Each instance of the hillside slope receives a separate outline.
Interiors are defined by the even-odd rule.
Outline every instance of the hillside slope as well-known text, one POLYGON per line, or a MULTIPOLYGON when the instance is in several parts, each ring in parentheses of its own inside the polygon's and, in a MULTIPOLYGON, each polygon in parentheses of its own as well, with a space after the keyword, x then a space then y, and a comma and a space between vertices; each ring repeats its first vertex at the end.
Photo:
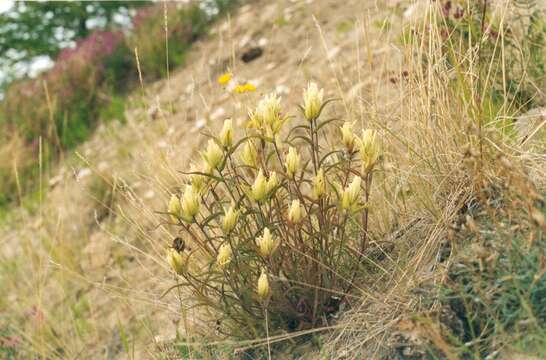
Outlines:
MULTIPOLYGON (((479 173, 480 166, 465 157, 473 150, 464 151, 460 145, 473 128, 459 120, 467 117, 447 90, 435 92, 434 87, 455 77, 435 68, 409 92, 403 86, 423 74, 409 74, 409 50, 403 46, 402 26, 421 17, 424 1, 413 5, 401 0, 372 1, 352 0, 281 0, 273 2, 259 0, 240 7, 231 15, 216 23, 208 36, 194 45, 183 68, 170 70, 170 77, 134 92, 127 105, 126 122, 101 125, 92 138, 59 165, 53 177, 43 179, 42 193, 33 203, 10 213, 0 226, 0 340, 0 351, 19 359, 35 355, 52 358, 176 358, 169 343, 180 333, 193 340, 191 331, 203 324, 199 312, 182 303, 174 291, 162 296, 175 282, 163 256, 177 233, 162 223, 168 198, 183 182, 183 172, 200 159, 199 150, 208 138, 204 135, 217 133, 226 117, 232 118, 237 129, 243 128, 248 109, 263 95, 274 91, 282 97, 282 106, 294 112, 302 97, 302 88, 313 80, 326 90, 325 97, 339 99, 331 105, 332 114, 361 126, 378 128, 391 137, 381 170, 386 174, 373 196, 380 204, 372 215, 372 233, 385 243, 393 243, 379 274, 366 285, 366 301, 353 309, 357 314, 345 331, 335 335, 330 348, 339 358, 358 358, 361 354, 380 359, 388 338, 385 329, 396 329, 415 320, 401 321, 403 311, 427 307, 419 287, 424 279, 436 285, 445 280, 450 262, 438 262, 453 225, 467 230, 467 203, 488 189, 490 179, 504 181, 493 164, 486 175, 479 173), (256 87, 256 91, 239 94, 233 91, 233 84, 249 82, 256 87), (226 89, 216 79, 228 70, 235 76, 226 89), (349 343, 344 352, 336 353, 340 341, 349 343), (439 111, 433 106, 449 104, 439 111), (414 136, 408 142, 401 134, 414 136), (423 122, 431 128, 418 128, 423 122)), ((543 187, 545 176, 539 165, 532 174, 543 187)), ((544 161, 529 150, 525 160, 544 161)), ((316 359, 319 355, 303 351, 303 356, 316 359)), ((213 336, 216 329, 206 329, 213 336)))
POLYGON ((3 336, 14 341, 16 354, 22 358, 32 353, 55 357, 91 357, 97 353, 106 358, 129 356, 138 358, 152 356, 154 342, 174 336, 177 326, 181 326, 176 304, 171 297, 159 298, 171 281, 162 259, 164 251, 174 235, 158 225, 159 218, 151 210, 163 211, 169 191, 180 182, 180 170, 185 170, 197 147, 206 138, 198 134, 207 127, 215 130, 229 114, 240 114, 236 121, 240 124, 248 106, 262 94, 276 90, 287 105, 299 104, 302 85, 313 79, 329 90, 328 96, 343 97, 343 102, 335 106, 349 118, 362 119, 392 110, 396 103, 396 79, 401 67, 396 62, 397 50, 389 44, 389 37, 382 27, 389 27, 388 18, 398 6, 395 2, 377 7, 374 2, 351 1, 341 4, 336 1, 316 1, 279 1, 274 3, 259 1, 242 7, 231 17, 217 24, 207 39, 197 43, 191 51, 185 68, 173 70, 170 79, 155 83, 132 96, 127 113, 127 125, 115 124, 100 127, 92 139, 77 149, 76 154, 59 165, 57 175, 44 180, 43 194, 33 205, 10 213, 2 225, 1 285, 3 290, 0 324, 3 336), (229 68, 239 81, 249 81, 257 87, 256 93, 233 94, 216 83, 216 78, 229 68), (263 55, 248 63, 241 61, 242 55, 253 47, 263 48, 263 55), (367 108, 366 103, 381 97, 384 108, 367 108))

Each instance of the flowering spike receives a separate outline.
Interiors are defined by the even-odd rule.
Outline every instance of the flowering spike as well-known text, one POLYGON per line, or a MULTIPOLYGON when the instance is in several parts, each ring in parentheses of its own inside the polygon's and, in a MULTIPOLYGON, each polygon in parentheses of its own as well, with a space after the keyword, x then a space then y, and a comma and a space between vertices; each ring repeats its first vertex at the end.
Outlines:
POLYGON ((239 216, 239 211, 235 209, 235 208, 234 204, 226 211, 222 226, 222 228, 225 234, 227 234, 231 232, 235 227, 237 223, 239 216))
POLYGON ((303 95, 304 101, 303 105, 304 113, 305 118, 309 121, 315 120, 318 116, 323 103, 323 89, 319 90, 316 83, 310 82, 308 86, 303 95))
POLYGON ((267 187, 268 183, 263 173, 262 169, 260 169, 251 188, 251 197, 256 201, 262 201, 266 198, 267 194, 267 187))
POLYGON ((218 169, 221 164, 223 160, 223 151, 213 139, 209 139, 205 153, 203 155, 204 160, 210 169, 218 169))
POLYGON ((286 160, 285 165, 288 177, 291 179, 293 179, 299 167, 300 161, 300 157, 297 152, 295 148, 291 147, 290 146, 286 160))
POLYGON ((173 222, 178 222, 180 217, 181 217, 181 205, 179 197, 173 194, 172 193, 168 206, 168 210, 170 217, 173 222))
POLYGON ((266 187, 268 196, 278 184, 278 179, 277 175, 275 171, 272 171, 270 174, 266 187))
POLYGON ((180 275, 186 272, 187 268, 187 263, 188 259, 185 255, 180 253, 174 249, 169 249, 168 253, 167 251, 166 261, 175 272, 180 275))
POLYGON ((293 224, 296 224, 300 222, 302 217, 302 205, 301 207, 300 202, 298 199, 294 200, 293 200, 289 208, 288 213, 288 221, 293 224))
POLYGON ((269 257, 275 252, 279 245, 279 241, 272 236, 270 231, 268 228, 264 228, 263 235, 257 239, 258 251, 263 257, 269 257))
POLYGON ((325 179, 324 172, 322 168, 320 168, 315 176, 312 181, 313 187, 313 194, 316 200, 323 196, 326 190, 326 184, 325 179))
POLYGON ((200 205, 200 198, 198 193, 194 189, 191 185, 186 185, 186 189, 183 195, 181 202, 181 216, 186 222, 190 222, 194 220, 195 216, 198 214, 200 205))
POLYGON ((342 210, 344 210, 352 212, 356 210, 360 196, 361 190, 361 178, 356 176, 355 176, 352 181, 347 187, 347 188, 342 191, 341 196, 341 206, 342 210))
POLYGON ((245 165, 252 167, 257 167, 258 163, 258 155, 255 144, 252 140, 247 140, 243 148, 241 156, 241 159, 245 165))
POLYGON ((231 262, 232 254, 232 250, 229 244, 226 243, 221 245, 218 251, 217 259, 217 263, 219 267, 223 269, 224 268, 231 262))
POLYGON ((362 161, 363 173, 367 173, 371 171, 376 163, 379 157, 380 153, 380 148, 379 143, 377 140, 377 134, 375 130, 367 129, 363 131, 362 137, 360 141, 360 156, 362 161))
POLYGON ((232 121, 231 119, 226 119, 224 122, 223 127, 221 131, 219 136, 220 142, 225 148, 229 148, 232 145, 233 141, 233 131, 234 133, 232 121))
POLYGON ((353 132, 352 125, 351 123, 347 122, 345 122, 343 126, 340 128, 342 136, 342 141, 348 152, 351 153, 353 152, 354 146, 357 139, 353 132))
POLYGON ((267 274, 264 268, 262 271, 257 283, 257 293, 261 300, 266 300, 270 294, 270 288, 267 274))

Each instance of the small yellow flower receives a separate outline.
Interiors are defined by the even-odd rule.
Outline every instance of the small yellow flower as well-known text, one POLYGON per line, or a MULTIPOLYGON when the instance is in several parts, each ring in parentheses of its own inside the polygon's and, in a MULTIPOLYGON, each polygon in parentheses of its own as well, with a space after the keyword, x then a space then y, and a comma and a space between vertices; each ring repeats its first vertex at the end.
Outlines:
POLYGON ((378 159, 380 154, 380 148, 379 143, 377 139, 377 134, 375 130, 367 129, 363 131, 362 137, 360 141, 360 155, 362 162, 363 172, 367 173, 372 170, 378 159))
POLYGON ((205 153, 203 155, 204 160, 211 169, 218 169, 221 164, 223 160, 223 150, 213 139, 209 139, 205 153))
POLYGON ((226 212, 223 221, 222 228, 225 234, 227 234, 231 232, 235 227, 237 223, 239 216, 239 211, 235 209, 235 205, 232 205, 226 212))
POLYGON ((266 300, 270 294, 270 288, 267 274, 264 268, 262 271, 257 283, 257 294, 261 300, 266 300))
POLYGON ((217 263, 220 268, 224 268, 230 263, 232 256, 232 250, 229 244, 226 243, 221 245, 218 251, 217 259, 217 263))
POLYGON ((323 89, 319 90, 316 83, 311 82, 308 86, 303 95, 304 101, 303 105, 304 113, 305 118, 309 121, 311 121, 315 119, 319 116, 319 112, 322 106, 323 102, 323 89))
POLYGON ((241 93, 252 92, 256 90, 256 88, 253 84, 249 83, 244 83, 246 84, 237 84, 234 89, 235 92, 241 94, 241 93))
POLYGON ((361 178, 356 176, 355 176, 352 181, 347 187, 347 188, 342 191, 341 198, 341 207, 343 210, 347 210, 351 212, 355 211, 357 209, 361 191, 361 178))
POLYGON ((183 195, 181 202, 181 216, 185 221, 190 222, 195 218, 199 211, 200 203, 200 198, 198 193, 194 189, 191 185, 186 185, 186 189, 183 195))
POLYGON ((226 85, 232 78, 232 74, 231 72, 227 72, 218 77, 217 82, 221 85, 226 85))
POLYGON ((326 191, 326 184, 325 179, 324 172, 322 168, 320 168, 315 176, 312 181, 313 189, 313 194, 316 200, 323 196, 326 191))
POLYGON ((279 240, 275 239, 271 234, 269 228, 264 228, 263 235, 257 239, 258 250, 259 254, 265 257, 269 257, 275 252, 279 245, 279 240))
POLYGON ((252 167, 257 167, 258 163, 258 155, 256 147, 253 141, 251 140, 247 140, 243 148, 241 156, 241 159, 245 165, 252 167))
POLYGON ((300 201, 296 199, 292 201, 288 211, 288 221, 293 224, 296 224, 300 222, 302 218, 302 214, 303 212, 301 204, 300 206, 300 201))
POLYGON ((300 157, 297 152, 295 148, 291 147, 290 146, 286 160, 285 165, 287 173, 287 176, 291 179, 293 179, 299 167, 300 161, 300 157))
POLYGON ((346 148, 349 153, 352 153, 355 143, 357 139, 353 132, 352 125, 351 123, 347 122, 345 122, 343 126, 340 128, 342 136, 342 141, 346 148))
POLYGON ((272 171, 267 182, 266 188, 267 194, 270 194, 273 190, 278 184, 278 179, 277 175, 275 171, 272 171))
POLYGON ((251 197, 256 201, 262 201, 266 198, 267 194, 267 181, 263 173, 262 169, 260 169, 256 177, 252 186, 251 187, 251 197))
POLYGON ((170 199, 168 205, 168 210, 170 217, 173 222, 178 222, 180 217, 181 217, 181 205, 179 197, 173 194, 170 199))
POLYGON ((167 262, 174 271, 179 275, 185 273, 187 270, 187 265, 188 257, 184 254, 179 253, 179 252, 174 249, 170 248, 167 253, 166 260, 167 262))
POLYGON ((234 133, 232 121, 231 119, 226 119, 224 122, 223 127, 221 131, 219 136, 220 142, 225 148, 229 148, 232 145, 233 141, 233 131, 234 133))

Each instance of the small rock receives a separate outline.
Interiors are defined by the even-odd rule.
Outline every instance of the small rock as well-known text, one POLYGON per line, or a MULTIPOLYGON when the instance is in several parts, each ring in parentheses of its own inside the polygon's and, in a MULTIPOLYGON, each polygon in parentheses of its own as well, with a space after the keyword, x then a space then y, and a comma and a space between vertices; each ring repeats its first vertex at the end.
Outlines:
POLYGON ((264 51, 263 52, 263 48, 259 47, 252 47, 242 53, 241 59, 244 63, 248 63, 262 56, 264 51))
POLYGON ((76 175, 76 180, 79 181, 80 181, 91 174, 92 172, 90 168, 81 168, 76 175))
POLYGON ((210 115, 210 119, 213 120, 217 120, 224 116, 226 113, 225 109, 222 107, 217 107, 210 115))

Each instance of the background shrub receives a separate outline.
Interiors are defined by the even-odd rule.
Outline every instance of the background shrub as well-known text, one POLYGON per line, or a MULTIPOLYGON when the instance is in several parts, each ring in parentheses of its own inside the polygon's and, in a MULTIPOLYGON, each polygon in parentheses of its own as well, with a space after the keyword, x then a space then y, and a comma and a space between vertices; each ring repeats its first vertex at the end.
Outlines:
POLYGON ((13 139, 23 139, 19 153, 26 153, 27 159, 16 163, 18 175, 14 174, 14 163, 11 158, 0 164, 0 185, 6 189, 1 198, 0 203, 7 203, 15 199, 18 192, 25 193, 36 186, 39 169, 37 164, 40 138, 43 163, 42 170, 46 168, 45 163, 85 140, 93 131, 99 121, 113 119, 124 120, 124 96, 138 84, 138 74, 134 51, 137 47, 140 63, 145 80, 155 80, 167 74, 167 62, 165 36, 168 36, 168 64, 173 68, 183 63, 186 52, 194 41, 206 32, 207 25, 220 13, 226 10, 233 0, 207 2, 207 9, 194 4, 160 4, 140 8, 133 19, 133 29, 126 36, 119 30, 97 30, 79 41, 74 48, 65 48, 60 52, 53 68, 38 77, 14 82, 6 90, 4 98, 0 105, 0 126, 2 130, 1 141, 6 147, 3 152, 12 151, 13 139), (165 34, 165 10, 167 14, 167 34, 165 34))

